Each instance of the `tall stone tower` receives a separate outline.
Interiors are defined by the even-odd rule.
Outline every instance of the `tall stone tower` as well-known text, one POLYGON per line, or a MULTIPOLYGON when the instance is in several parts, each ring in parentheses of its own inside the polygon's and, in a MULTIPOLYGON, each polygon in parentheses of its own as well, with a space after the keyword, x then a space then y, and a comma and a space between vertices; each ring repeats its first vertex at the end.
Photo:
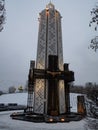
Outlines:
POLYGON ((70 74, 69 74, 68 65, 66 66, 63 65, 63 56, 62 37, 61 18, 62 18, 59 12, 59 11, 56 10, 54 5, 50 2, 46 7, 39 15, 39 26, 38 39, 37 54, 36 65, 33 64, 35 64, 33 60, 31 63, 29 75, 29 79, 28 96, 28 108, 32 110, 32 106, 33 108, 33 112, 39 114, 53 115, 57 115, 62 114, 67 112, 67 106, 69 109, 69 104, 66 102, 69 95, 65 92, 69 90, 65 88, 68 82, 70 82, 74 80, 74 75, 72 71, 71 73, 71 79, 68 77, 70 74), (34 90, 34 96, 33 98, 32 94, 34 90), (66 74, 67 74, 68 74, 67 77, 66 74))
MULTIPOLYGON (((59 12, 55 9, 54 5, 50 2, 46 7, 46 9, 42 10, 40 14, 39 15, 39 28, 38 37, 37 56, 36 61, 32 61, 30 62, 30 66, 28 78, 28 95, 27 108, 25 109, 23 115, 22 113, 12 114, 12 118, 17 119, 35 122, 67 122, 81 119, 80 112, 78 116, 78 114, 72 113, 72 117, 71 115, 70 106, 70 92, 69 85, 70 87, 70 82, 74 81, 74 72, 69 70, 69 64, 65 63, 63 63, 63 53, 62 40, 61 19, 62 18, 59 12)), ((84 111, 81 112, 84 113, 84 111)))
MULTIPOLYGON (((63 55, 62 42, 62 38, 61 21, 61 16, 59 12, 57 11, 52 3, 49 3, 46 7, 39 15, 39 28, 38 41, 36 65, 37 70, 38 69, 47 69, 48 67, 48 56, 51 55, 57 55, 58 57, 58 62, 60 71, 61 70, 63 70, 63 55)), ((35 92, 34 97, 34 111, 38 113, 47 113, 48 89, 48 85, 47 80, 37 79, 35 84, 34 91, 35 92)), ((60 113, 64 113, 65 111, 65 105, 64 94, 65 96, 64 89, 64 81, 59 81, 58 90, 59 88, 59 102, 60 110, 59 108, 60 113)))
POLYGON ((59 65, 59 69, 63 70, 63 56, 62 41, 62 37, 61 22, 61 18, 62 18, 59 12, 57 11, 52 3, 50 3, 45 7, 47 8, 43 10, 39 15, 39 28, 38 41, 37 58, 36 63, 36 67, 40 69, 46 69, 48 65, 48 56, 51 55, 58 55, 59 65))

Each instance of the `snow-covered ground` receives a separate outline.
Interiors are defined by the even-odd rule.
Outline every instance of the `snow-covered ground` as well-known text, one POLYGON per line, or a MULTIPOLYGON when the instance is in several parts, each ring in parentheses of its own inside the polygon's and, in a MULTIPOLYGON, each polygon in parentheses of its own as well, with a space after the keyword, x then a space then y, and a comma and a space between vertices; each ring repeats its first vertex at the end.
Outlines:
POLYGON ((0 103, 8 104, 9 103, 16 103, 20 105, 26 105, 27 103, 27 93, 15 93, 13 94, 4 94, 0 96, 0 103))
MULTIPOLYGON (((74 121, 67 123, 55 123, 51 124, 45 123, 36 123, 23 121, 17 120, 12 120, 12 118, 10 118, 10 114, 14 112, 15 111, 7 111, 3 112, 0 112, 0 130, 98 130, 98 129, 92 128, 94 129, 89 129, 89 123, 87 119, 84 119, 80 121, 74 121)), ((14 103, 25 105, 27 104, 27 93, 17 93, 15 94, 7 94, 0 96, 0 103, 4 103, 6 104, 10 103, 14 103)), ((71 94, 71 99, 70 97, 71 101, 72 111, 77 111, 77 94, 71 94)), ((94 119, 90 119, 91 123, 93 120, 94 119)))
MULTIPOLYGON (((16 93, 12 94, 5 94, 0 96, 0 103, 8 104, 9 103, 16 103, 20 105, 27 105, 27 98, 28 94, 26 93, 16 93)), ((78 94, 72 94, 71 92, 70 96, 70 100, 71 110, 72 111, 76 112, 77 110, 77 95, 80 95, 78 94)))
POLYGON ((6 112, 1 112, 0 115, 0 130, 85 130, 84 127, 84 122, 85 122, 84 120, 76 122, 64 123, 55 123, 51 124, 43 123, 37 123, 22 121, 17 120, 13 120, 10 118, 10 114, 13 113, 8 111, 6 112))

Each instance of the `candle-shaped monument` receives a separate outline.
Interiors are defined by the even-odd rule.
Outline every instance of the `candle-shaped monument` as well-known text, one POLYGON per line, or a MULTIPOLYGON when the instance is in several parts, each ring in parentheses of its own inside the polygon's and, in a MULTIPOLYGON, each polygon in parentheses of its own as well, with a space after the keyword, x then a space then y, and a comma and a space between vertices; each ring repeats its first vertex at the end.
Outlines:
POLYGON ((29 78, 28 98, 28 107, 29 111, 33 111, 35 113, 40 114, 57 115, 65 113, 69 111, 70 106, 68 102, 69 102, 69 99, 68 83, 74 81, 74 73, 68 69, 68 64, 63 64, 63 56, 62 37, 61 18, 62 18, 59 12, 55 9, 54 5, 50 2, 46 7, 46 9, 42 10, 42 11, 39 15, 39 28, 38 39, 37 54, 36 65, 34 65, 34 61, 32 61, 31 60, 31 65, 30 69, 29 78), (32 94, 31 90, 34 91, 34 99, 32 98, 32 94))

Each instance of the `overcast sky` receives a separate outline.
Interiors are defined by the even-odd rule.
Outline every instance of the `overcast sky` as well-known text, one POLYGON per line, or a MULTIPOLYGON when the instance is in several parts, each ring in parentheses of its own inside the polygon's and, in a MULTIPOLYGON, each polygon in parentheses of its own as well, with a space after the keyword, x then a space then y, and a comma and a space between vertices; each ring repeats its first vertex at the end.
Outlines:
MULTIPOLYGON (((38 37, 38 15, 46 6, 49 2, 49 0, 19 0, 21 1, 15 0, 5 0, 6 16, 6 22, 4 26, 4 30, 0 33, 0 90, 8 87, 14 85, 17 87, 19 85, 23 85, 25 84, 27 79, 28 79, 28 74, 29 70, 30 60, 36 60, 37 45, 38 37)), ((98 53, 96 53, 92 50, 87 48, 90 44, 90 40, 95 37, 98 33, 94 31, 94 26, 90 27, 88 26, 91 19, 91 17, 90 12, 95 5, 97 0, 52 0, 52 2, 55 6, 56 9, 61 12, 62 18, 62 30, 63 48, 64 62, 66 63, 70 63, 69 68, 75 72, 75 82, 73 82, 77 85, 83 85, 87 82, 97 82, 98 84, 98 53)))

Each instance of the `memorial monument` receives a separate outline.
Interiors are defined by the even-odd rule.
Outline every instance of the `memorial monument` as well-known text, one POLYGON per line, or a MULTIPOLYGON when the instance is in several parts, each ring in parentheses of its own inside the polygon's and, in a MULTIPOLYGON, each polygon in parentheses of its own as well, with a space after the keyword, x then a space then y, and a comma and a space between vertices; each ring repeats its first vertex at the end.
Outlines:
POLYGON ((29 76, 28 95, 28 107, 29 111, 33 111, 35 113, 39 114, 56 115, 63 114, 70 111, 69 98, 68 82, 69 83, 73 81, 74 81, 74 72, 70 71, 69 72, 68 64, 64 64, 63 61, 63 56, 62 37, 61 18, 62 18, 59 12, 59 11, 56 10, 54 5, 50 2, 46 7, 46 9, 42 10, 40 14, 39 15, 39 28, 38 39, 37 54, 37 58, 35 63, 35 61, 31 61, 29 76), (32 94, 34 90, 34 98, 31 97, 33 96, 32 94), (32 93, 31 91, 32 89, 32 93))
MULTIPOLYGON (((73 119, 70 111, 70 97, 69 84, 74 81, 74 72, 69 70, 69 67, 67 63, 63 63, 63 53, 62 38, 62 34, 61 19, 62 17, 59 11, 55 9, 55 6, 50 2, 46 7, 46 8, 39 13, 39 19, 38 17, 39 23, 38 41, 37 52, 37 56, 36 61, 32 61, 30 62, 30 66, 28 78, 28 93, 27 108, 23 114, 23 120, 41 122, 41 121, 50 122, 56 122, 61 121, 59 122, 69 121, 73 120, 74 117, 76 117, 76 115, 73 116, 73 119)), ((16 115, 12 117, 16 118, 16 115)), ((77 121, 80 117, 76 119, 77 121)), ((19 115, 17 118, 19 119, 19 115)))

